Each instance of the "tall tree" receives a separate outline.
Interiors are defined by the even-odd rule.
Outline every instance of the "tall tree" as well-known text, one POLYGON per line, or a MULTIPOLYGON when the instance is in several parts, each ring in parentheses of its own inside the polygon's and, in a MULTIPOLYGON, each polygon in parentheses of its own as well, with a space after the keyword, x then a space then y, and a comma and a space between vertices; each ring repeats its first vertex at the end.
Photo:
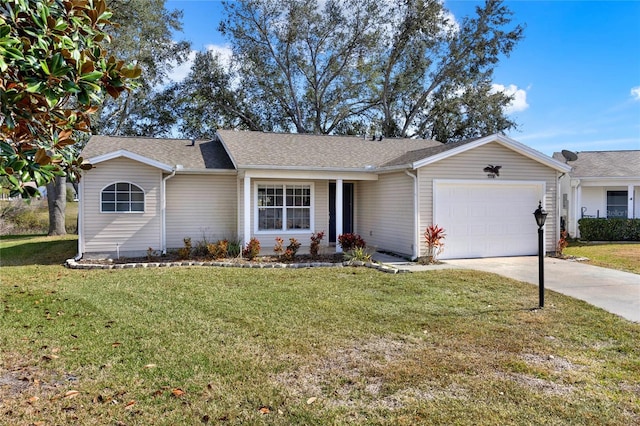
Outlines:
POLYGON ((241 64, 236 81, 242 81, 244 90, 243 99, 250 99, 255 116, 263 116, 262 125, 266 122, 264 112, 270 110, 275 113, 268 121, 276 130, 321 133, 352 133, 371 126, 386 136, 409 137, 431 137, 446 142, 477 135, 504 131, 516 126, 503 111, 512 98, 492 89, 493 70, 501 58, 508 56, 523 34, 522 26, 511 24, 511 13, 500 1, 490 0, 476 10, 476 16, 455 22, 440 0, 397 0, 388 2, 350 0, 343 2, 327 0, 321 8, 316 0, 239 0, 224 3, 226 17, 219 27, 232 43, 235 60, 241 64), (274 116, 286 119, 284 123, 273 120, 274 116))
POLYGON ((93 124, 93 133, 120 135, 134 135, 157 136, 169 128, 163 120, 169 117, 159 116, 157 109, 153 108, 154 99, 161 96, 169 72, 176 66, 187 60, 190 52, 190 44, 185 41, 174 42, 174 34, 182 29, 182 12, 178 10, 168 10, 165 5, 166 0, 110 0, 109 5, 113 10, 112 24, 108 29, 112 37, 112 43, 108 46, 109 52, 115 53, 126 62, 136 63, 142 70, 137 88, 116 99, 110 99, 105 102, 93 124))
POLYGON ((231 39, 236 57, 242 62, 243 80, 262 102, 277 114, 288 119, 281 130, 305 133, 331 133, 344 122, 362 114, 375 103, 370 88, 370 78, 373 66, 367 55, 378 40, 379 2, 374 0, 327 0, 321 9, 316 0, 246 0, 233 2, 223 2, 228 17, 220 24, 220 31, 231 39))
POLYGON ((415 136, 435 138, 444 142, 499 132, 514 127, 515 123, 505 116, 504 109, 512 99, 503 93, 496 93, 491 88, 493 70, 502 56, 508 56, 523 35, 523 28, 518 25, 509 30, 505 29, 511 22, 511 12, 498 0, 488 0, 483 7, 476 7, 476 17, 465 17, 459 27, 452 19, 440 0, 405 0, 390 7, 389 15, 397 20, 387 28, 391 47, 381 52, 380 62, 384 64, 384 72, 380 92, 380 107, 382 114, 382 132, 389 136, 411 137, 415 136))
POLYGON ((11 191, 33 196, 38 187, 51 181, 57 176, 76 176, 82 168, 91 167, 82 162, 74 148, 79 132, 89 132, 90 117, 102 103, 106 94, 117 97, 131 86, 130 80, 140 76, 140 70, 112 57, 107 57, 104 47, 110 39, 104 29, 110 22, 111 13, 107 8, 104 0, 94 0, 82 2, 67 0, 40 0, 36 1, 8 0, 0 3, 0 176, 5 176, 11 191))
POLYGON ((247 90, 249 84, 232 64, 225 64, 219 53, 211 51, 197 52, 189 74, 182 82, 171 85, 158 97, 154 98, 154 112, 165 117, 156 121, 175 125, 184 136, 200 138, 210 136, 219 128, 236 128, 252 130, 271 130, 271 120, 256 108, 260 101, 252 97, 252 92, 247 90))

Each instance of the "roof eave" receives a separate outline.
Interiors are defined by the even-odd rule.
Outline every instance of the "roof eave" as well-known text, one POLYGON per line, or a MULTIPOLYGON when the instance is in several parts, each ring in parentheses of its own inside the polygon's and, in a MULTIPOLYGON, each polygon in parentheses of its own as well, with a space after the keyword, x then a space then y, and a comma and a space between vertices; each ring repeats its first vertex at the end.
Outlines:
POLYGON ((412 168, 416 169, 467 151, 492 142, 496 142, 513 150, 527 157, 543 164, 560 172, 568 173, 572 168, 565 164, 541 153, 515 140, 500 134, 493 134, 443 152, 412 163, 412 168))
POLYGON ((122 157, 130 159, 167 172, 170 172, 174 170, 173 166, 166 164, 132 152, 122 149, 110 152, 90 158, 87 161, 91 164, 98 164, 102 162, 122 157))

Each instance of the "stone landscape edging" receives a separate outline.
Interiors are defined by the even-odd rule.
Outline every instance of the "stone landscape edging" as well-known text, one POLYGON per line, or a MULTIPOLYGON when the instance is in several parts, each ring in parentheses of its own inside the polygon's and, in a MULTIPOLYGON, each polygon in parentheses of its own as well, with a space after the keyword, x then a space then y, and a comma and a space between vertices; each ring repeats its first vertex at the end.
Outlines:
POLYGON ((285 268, 296 269, 320 267, 336 267, 338 268, 350 266, 355 267, 364 267, 374 269, 381 272, 395 274, 409 271, 401 270, 392 266, 373 262, 351 261, 347 261, 340 263, 319 262, 297 263, 276 263, 268 262, 242 263, 210 261, 188 261, 154 262, 118 263, 80 263, 73 259, 67 259, 64 266, 70 269, 92 270, 97 269, 124 269, 147 268, 174 267, 195 266, 218 267, 252 268, 257 269, 280 269, 285 268))

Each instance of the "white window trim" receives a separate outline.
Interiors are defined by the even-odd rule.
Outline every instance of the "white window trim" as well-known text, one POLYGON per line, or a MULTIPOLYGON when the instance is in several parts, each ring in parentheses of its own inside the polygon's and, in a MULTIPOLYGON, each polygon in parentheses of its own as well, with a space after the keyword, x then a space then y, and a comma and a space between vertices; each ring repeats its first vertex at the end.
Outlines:
POLYGON ((146 192, 144 188, 140 185, 130 181, 119 180, 121 181, 114 181, 108 184, 101 188, 99 198, 98 200, 100 213, 109 214, 144 214, 146 211, 146 192), (143 211, 103 211, 103 204, 102 195, 105 189, 110 186, 115 184, 116 185, 120 183, 125 183, 136 186, 142 190, 143 196, 143 211))
POLYGON ((315 193, 314 182, 296 181, 255 181, 253 187, 253 192, 252 201, 254 205, 253 211, 254 215, 254 234, 260 235, 279 234, 308 234, 315 229, 314 221, 315 215, 315 193), (283 186, 283 196, 286 201, 286 186, 309 186, 310 190, 310 204, 309 208, 310 214, 310 229, 293 229, 289 230, 284 227, 286 223, 286 211, 288 206, 282 206, 283 212, 283 228, 277 229, 259 230, 258 187, 262 185, 278 186, 279 185, 283 186))

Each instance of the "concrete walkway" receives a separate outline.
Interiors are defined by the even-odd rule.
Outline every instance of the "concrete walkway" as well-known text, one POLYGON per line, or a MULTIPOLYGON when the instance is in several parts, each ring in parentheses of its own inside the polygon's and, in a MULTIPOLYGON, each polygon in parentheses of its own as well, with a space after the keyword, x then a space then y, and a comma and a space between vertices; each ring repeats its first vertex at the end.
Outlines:
MULTIPOLYGON (((640 322, 640 275, 590 265, 571 261, 547 257, 544 261, 545 275, 545 288, 582 300, 634 322, 640 322)), ((472 269, 494 273, 538 286, 538 256, 473 259, 444 260, 442 265, 424 266, 376 253, 376 260, 389 264, 401 270, 417 271, 450 268, 472 269)))

